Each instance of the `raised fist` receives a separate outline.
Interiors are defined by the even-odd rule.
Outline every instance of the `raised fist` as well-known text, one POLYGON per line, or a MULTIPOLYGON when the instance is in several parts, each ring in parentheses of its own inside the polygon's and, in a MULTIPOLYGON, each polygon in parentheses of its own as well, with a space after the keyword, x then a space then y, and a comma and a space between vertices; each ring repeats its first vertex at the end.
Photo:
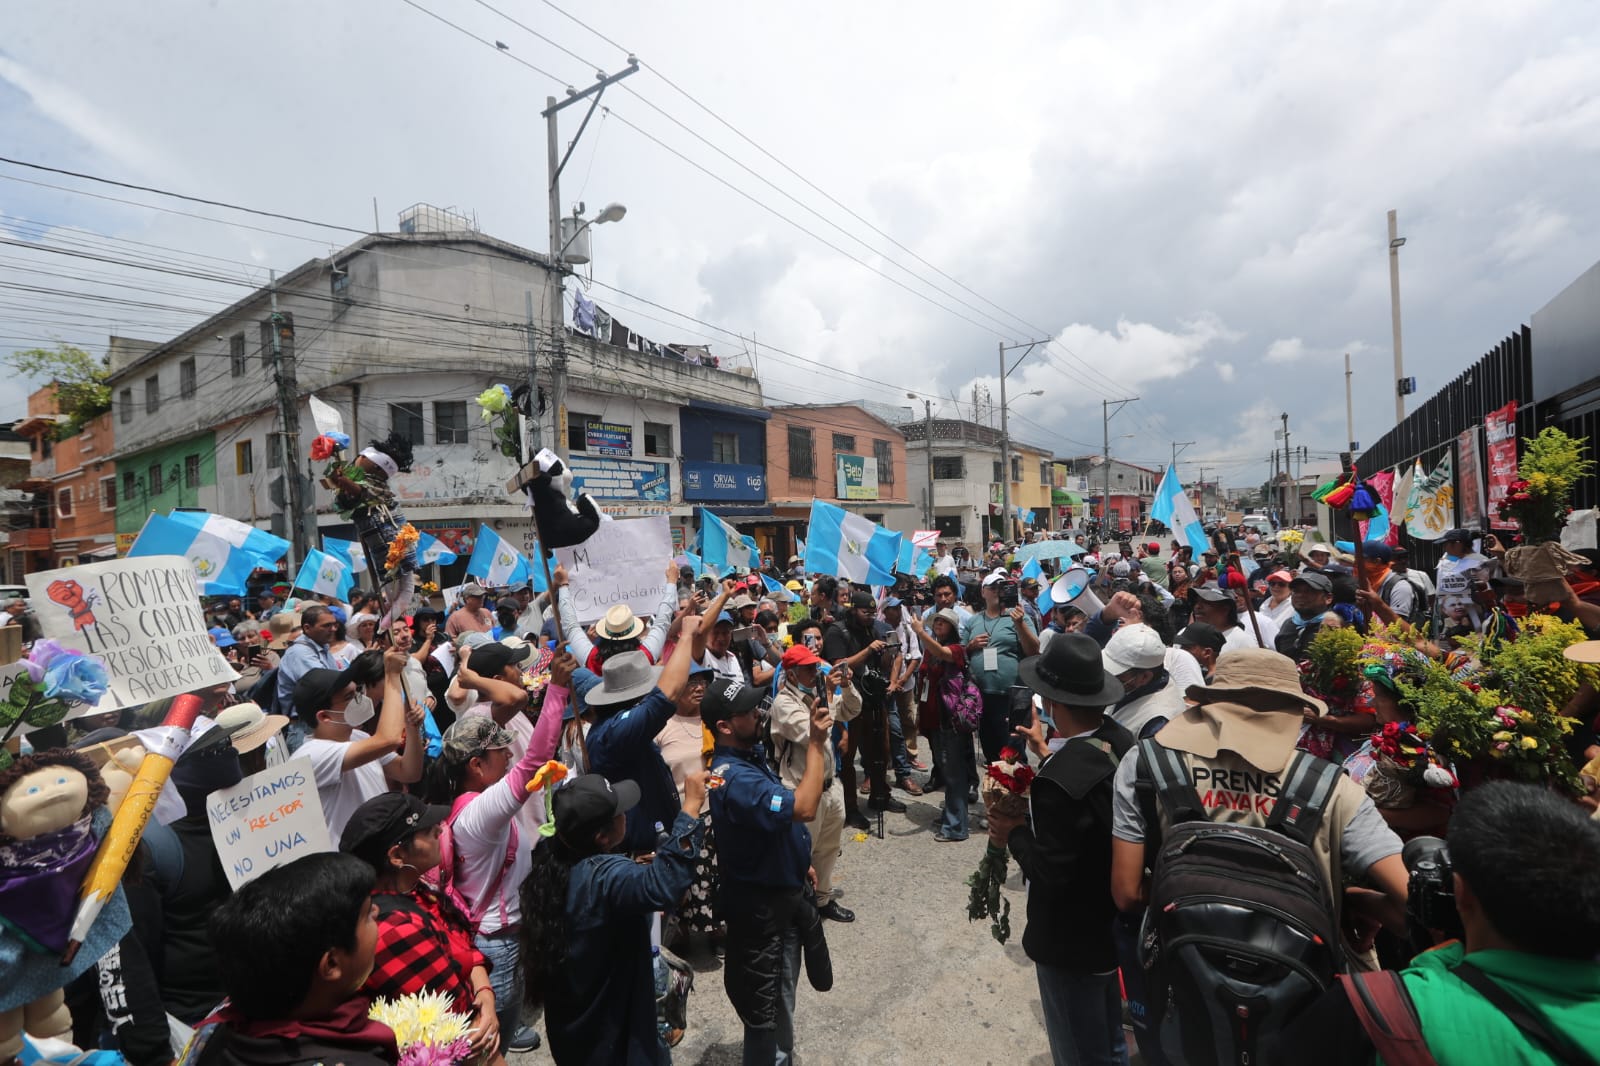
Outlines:
POLYGON ((75 630, 80 630, 97 623, 91 606, 84 594, 81 584, 74 580, 66 579, 58 579, 48 585, 46 591, 50 600, 66 608, 70 613, 75 630))

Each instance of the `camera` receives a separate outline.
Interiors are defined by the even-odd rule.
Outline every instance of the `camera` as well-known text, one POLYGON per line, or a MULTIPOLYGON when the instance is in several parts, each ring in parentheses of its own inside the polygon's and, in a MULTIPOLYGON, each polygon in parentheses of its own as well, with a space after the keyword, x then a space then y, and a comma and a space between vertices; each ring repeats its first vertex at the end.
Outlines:
POLYGON ((1001 608, 1008 610, 1019 606, 1019 584, 1007 581, 1002 583, 999 592, 999 604, 1001 608))
POLYGON ((1431 939, 1433 932, 1441 932, 1448 938, 1461 938, 1464 934, 1456 903, 1453 886, 1453 870, 1446 842, 1438 837, 1420 836, 1406 842, 1402 852, 1402 859, 1409 873, 1407 916, 1413 939, 1425 943, 1431 939))

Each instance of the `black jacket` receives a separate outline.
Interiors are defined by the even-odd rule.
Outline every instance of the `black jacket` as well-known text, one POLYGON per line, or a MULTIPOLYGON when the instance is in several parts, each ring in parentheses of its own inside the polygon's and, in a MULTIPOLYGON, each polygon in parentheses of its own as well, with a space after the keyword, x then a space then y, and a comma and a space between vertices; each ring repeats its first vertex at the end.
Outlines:
POLYGON ((1028 957, 1035 962, 1062 966, 1080 973, 1104 973, 1119 965, 1112 931, 1116 910, 1110 891, 1113 779, 1119 759, 1135 743, 1129 731, 1107 717, 1089 738, 1073 739, 1043 762, 1031 788, 1032 822, 1016 828, 1007 843, 1029 883, 1026 928, 1021 942, 1028 957))

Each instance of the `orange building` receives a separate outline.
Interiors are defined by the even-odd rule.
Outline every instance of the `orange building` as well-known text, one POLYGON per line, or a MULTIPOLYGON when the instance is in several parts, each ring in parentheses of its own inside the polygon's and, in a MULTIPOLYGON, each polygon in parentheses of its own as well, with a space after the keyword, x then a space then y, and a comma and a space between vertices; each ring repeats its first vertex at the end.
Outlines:
MULTIPOLYGON (((30 439, 31 476, 26 485, 40 497, 49 528, 49 549, 45 553, 39 529, 28 531, 34 535, 29 568, 49 568, 113 557, 116 553, 115 534, 117 491, 114 463, 112 417, 109 411, 87 422, 76 433, 59 440, 55 436, 68 419, 59 412, 53 383, 35 391, 28 399, 28 416, 14 427, 17 433, 30 439)), ((13 551, 18 547, 16 535, 12 537, 13 551)))
POLYGON ((912 506, 909 494, 904 437, 896 427, 853 403, 770 406, 771 417, 767 424, 767 486, 773 517, 767 522, 734 523, 750 531, 760 545, 782 566, 795 550, 794 537, 804 537, 813 498, 834 503, 889 528, 904 528, 912 506))

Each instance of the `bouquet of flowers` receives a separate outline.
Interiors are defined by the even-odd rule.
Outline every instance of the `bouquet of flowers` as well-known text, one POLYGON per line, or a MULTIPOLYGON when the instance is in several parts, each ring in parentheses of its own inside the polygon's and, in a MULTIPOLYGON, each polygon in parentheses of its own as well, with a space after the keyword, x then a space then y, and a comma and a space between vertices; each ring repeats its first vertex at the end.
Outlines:
POLYGON ((453 1066, 468 1059, 472 1053, 470 1042, 472 1019, 452 1011, 450 998, 439 992, 420 992, 388 1000, 374 1002, 369 1012, 371 1018, 389 1026, 394 1032, 400 1052, 398 1066, 453 1066))
POLYGON ((1450 769, 1437 758, 1426 739, 1412 722, 1388 722, 1373 737, 1373 748, 1378 759, 1364 780, 1364 787, 1376 806, 1391 809, 1407 808, 1414 805, 1418 787, 1443 790, 1446 801, 1458 783, 1450 769))
POLYGON ((1521 531, 1521 540, 1531 543, 1556 539, 1571 510, 1571 495, 1576 484, 1593 473, 1595 463, 1585 457, 1587 438, 1572 438, 1558 429, 1548 426, 1535 439, 1524 439, 1525 450, 1518 466, 1518 477, 1498 506, 1499 517, 1516 521, 1521 531))
POLYGON ((418 586, 418 591, 425 596, 435 595, 439 593, 440 587, 437 582, 429 581, 423 581, 418 586))
MULTIPOLYGON (((42 639, 34 642, 28 655, 21 662, 22 672, 16 675, 0 704, 0 745, 9 740, 24 724, 35 729, 56 724, 66 717, 72 705, 96 705, 109 689, 109 675, 102 659, 63 646, 53 639, 42 639)), ((0 746, 0 771, 10 766, 14 757, 0 746)))
MULTIPOLYGON (((969 922, 988 917, 991 922, 991 933, 998 942, 1005 943, 1010 935, 1009 915, 1010 903, 1000 892, 1008 873, 1008 858, 1006 850, 991 843, 977 869, 966 881, 970 889, 968 907, 969 922)), ((980 793, 988 811, 992 814, 1015 818, 1025 817, 1028 811, 1028 796, 1036 772, 1030 767, 1019 763, 1020 754, 1016 749, 1006 748, 1001 751, 999 759, 985 768, 980 793)))
POLYGON ((495 384, 475 398, 480 409, 482 421, 494 423, 492 430, 498 449, 506 456, 513 459, 520 458, 521 432, 512 390, 504 384, 495 384))
POLYGON ((392 573, 398 570, 408 554, 419 540, 419 531, 412 525, 406 522, 395 535, 389 546, 384 566, 386 571, 392 573))

